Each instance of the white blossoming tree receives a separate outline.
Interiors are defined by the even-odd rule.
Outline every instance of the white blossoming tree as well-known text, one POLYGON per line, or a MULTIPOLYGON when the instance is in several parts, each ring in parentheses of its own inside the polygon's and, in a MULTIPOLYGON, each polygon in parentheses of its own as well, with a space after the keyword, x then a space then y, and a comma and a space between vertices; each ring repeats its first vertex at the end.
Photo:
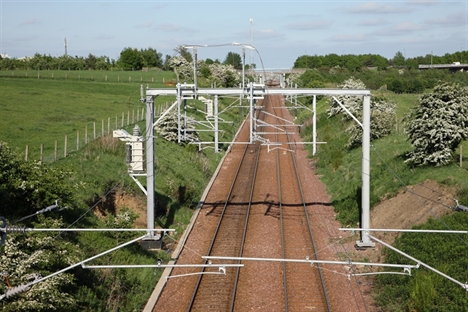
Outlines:
MULTIPOLYGON (((395 121, 395 105, 387 100, 385 97, 379 97, 373 96, 370 103, 371 109, 371 141, 389 135, 393 128, 395 121)), ((349 121, 349 126, 345 131, 351 135, 347 145, 347 148, 353 148, 361 144, 362 144, 362 128, 349 116, 338 102, 331 98, 329 101, 329 107, 327 111, 329 117, 338 115, 342 115, 345 120, 349 121)), ((362 96, 344 95, 335 96, 358 120, 362 120, 362 110, 363 100, 362 96)), ((367 89, 364 83, 358 79, 351 77, 340 86, 341 89, 367 89)))
MULTIPOLYGON (((0 293, 4 294, 9 289, 30 283, 75 263, 79 261, 76 253, 77 247, 70 243, 55 238, 53 234, 42 234, 37 232, 26 234, 9 234, 2 250, 0 265, 0 271, 3 276, 4 283, 0 287, 0 293)), ((76 306, 76 301, 69 291, 74 288, 73 275, 68 273, 62 273, 35 284, 26 291, 4 299, 0 303, 4 311, 73 311, 76 306)), ((59 220, 40 218, 40 222, 35 227, 43 227, 58 228, 63 227, 63 223, 59 220)))
POLYGON ((422 95, 418 104, 409 114, 408 118, 407 132, 414 149, 413 151, 409 153, 406 162, 414 166, 425 165, 440 166, 450 164, 453 160, 453 152, 461 142, 468 137, 468 90, 457 84, 441 83, 434 88, 432 93, 422 95))
MULTIPOLYGON (((156 125, 155 130, 159 135, 168 141, 174 142, 178 142, 178 120, 176 110, 169 113, 156 125)), ((187 120, 186 139, 181 143, 195 142, 199 142, 199 137, 197 132, 195 129, 195 120, 187 115, 187 120)), ((181 116, 181 123, 184 124, 184 118, 185 117, 181 116)))

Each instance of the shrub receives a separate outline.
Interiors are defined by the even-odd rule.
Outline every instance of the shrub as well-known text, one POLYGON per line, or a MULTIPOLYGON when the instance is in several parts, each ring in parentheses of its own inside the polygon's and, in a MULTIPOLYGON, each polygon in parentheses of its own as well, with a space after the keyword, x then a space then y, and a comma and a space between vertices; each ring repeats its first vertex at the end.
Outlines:
POLYGON ((409 121, 407 128, 409 138, 415 150, 409 153, 406 162, 414 166, 425 165, 441 166, 451 163, 453 159, 452 154, 461 141, 468 137, 468 91, 457 84, 444 83, 440 83, 434 89, 432 93, 423 95, 420 99, 419 105, 412 110, 407 118, 409 121))

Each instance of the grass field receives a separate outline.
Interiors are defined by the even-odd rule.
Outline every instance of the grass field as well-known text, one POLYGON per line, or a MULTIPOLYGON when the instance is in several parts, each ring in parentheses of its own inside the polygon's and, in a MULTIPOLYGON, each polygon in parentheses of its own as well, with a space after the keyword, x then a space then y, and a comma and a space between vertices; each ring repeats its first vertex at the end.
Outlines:
MULTIPOLYGON (((124 126, 134 123, 143 117, 144 104, 140 103, 140 82, 109 82, 86 79, 39 79, 35 78, 19 79, 16 71, 13 78, 0 70, 0 77, 4 74, 7 78, 0 78, 0 87, 2 91, 2 95, 0 99, 0 140, 6 141, 13 147, 25 151, 25 146, 29 145, 29 158, 38 160, 40 155, 40 145, 44 145, 44 159, 50 159, 54 152, 56 139, 58 142, 59 156, 64 154, 65 136, 69 138, 67 151, 76 150, 77 143, 84 147, 86 131, 89 140, 94 138, 95 132, 97 136, 108 132, 121 127, 123 121, 124 126)), ((164 88, 163 78, 169 80, 174 78, 172 73, 168 72, 152 73, 158 77, 157 82, 147 84, 151 87, 164 88)), ((102 77, 106 75, 113 77, 114 72, 85 71, 81 77, 102 77)), ((156 98, 155 111, 162 105, 174 100, 166 97, 156 98)), ((77 76, 78 72, 66 73, 77 76)), ((149 73, 137 72, 148 75, 144 78, 149 78, 149 73)), ((26 77, 23 71, 20 76, 26 77)))

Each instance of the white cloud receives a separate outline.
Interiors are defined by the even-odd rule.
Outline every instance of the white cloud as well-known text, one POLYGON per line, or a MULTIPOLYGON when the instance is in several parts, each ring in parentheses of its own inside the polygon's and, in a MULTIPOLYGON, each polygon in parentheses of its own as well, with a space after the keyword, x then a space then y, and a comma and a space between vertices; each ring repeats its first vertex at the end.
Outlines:
POLYGON ((346 42, 360 42, 369 41, 371 38, 371 36, 364 34, 357 34, 354 33, 350 34, 343 34, 335 35, 329 38, 329 41, 346 42))
POLYGON ((423 27, 419 26, 412 22, 402 22, 397 24, 392 27, 388 27, 377 30, 372 33, 372 34, 380 36, 395 36, 408 35, 414 32, 425 29, 423 27))
POLYGON ((441 17, 436 17, 425 20, 427 24, 441 26, 453 26, 466 25, 467 19, 465 12, 458 12, 456 13, 448 14, 448 15, 441 17))
POLYGON ((331 21, 321 20, 312 20, 314 21, 302 22, 292 23, 287 26, 289 29, 296 30, 305 30, 324 29, 328 28, 333 24, 331 21))
POLYGON ((401 6, 396 6, 391 4, 385 3, 380 3, 373 1, 358 5, 349 8, 345 11, 355 14, 368 13, 380 14, 395 13, 410 13, 410 10, 401 6))
POLYGON ((407 0, 407 2, 406 3, 410 5, 421 6, 428 6, 435 5, 440 3, 440 1, 436 0, 407 0))
POLYGON ((155 22, 146 22, 144 23, 139 24, 135 27, 138 28, 151 28, 154 23, 155 22))
POLYGON ((29 19, 20 23, 20 26, 25 26, 30 25, 41 24, 41 22, 36 18, 32 18, 30 19, 29 19))
POLYGON ((379 18, 375 18, 373 19, 368 19, 361 21, 356 24, 359 26, 376 26, 388 24, 388 21, 379 18))
POLYGON ((182 26, 170 23, 162 23, 164 24, 159 24, 156 28, 159 30, 169 32, 197 32, 193 29, 190 29, 182 26))

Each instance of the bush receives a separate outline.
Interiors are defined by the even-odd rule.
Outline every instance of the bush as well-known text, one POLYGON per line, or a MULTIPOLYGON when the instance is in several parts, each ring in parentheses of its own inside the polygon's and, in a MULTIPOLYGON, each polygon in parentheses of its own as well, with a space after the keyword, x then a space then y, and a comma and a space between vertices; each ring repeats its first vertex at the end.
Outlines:
POLYGON ((414 166, 425 165, 440 166, 450 164, 453 160, 453 152, 460 142, 468 137, 468 91, 457 84, 441 83, 435 87, 432 93, 423 95, 420 99, 419 105, 412 110, 407 118, 409 121, 407 128, 409 138, 415 150, 409 153, 406 162, 414 166))

